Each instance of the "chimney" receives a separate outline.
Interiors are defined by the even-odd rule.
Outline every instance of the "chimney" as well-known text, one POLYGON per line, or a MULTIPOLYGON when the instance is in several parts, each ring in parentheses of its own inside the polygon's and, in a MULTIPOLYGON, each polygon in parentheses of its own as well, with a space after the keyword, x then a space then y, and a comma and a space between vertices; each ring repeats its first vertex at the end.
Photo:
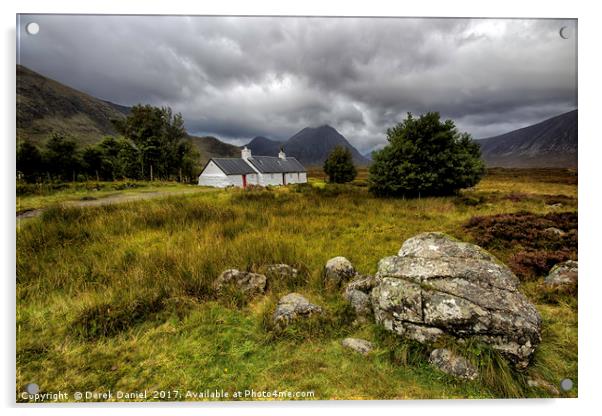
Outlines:
POLYGON ((241 157, 242 159, 246 159, 251 158, 251 150, 249 149, 245 146, 242 150, 241 153, 241 157))
POLYGON ((284 151, 282 147, 281 146, 278 156, 281 159, 286 160, 286 156, 284 151))

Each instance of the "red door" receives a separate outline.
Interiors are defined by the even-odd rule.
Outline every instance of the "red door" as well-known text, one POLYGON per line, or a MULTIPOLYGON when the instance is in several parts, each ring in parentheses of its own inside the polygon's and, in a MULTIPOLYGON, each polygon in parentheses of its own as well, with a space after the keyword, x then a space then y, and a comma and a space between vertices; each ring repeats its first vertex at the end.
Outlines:
POLYGON ((242 180, 243 188, 246 188, 247 184, 246 175, 242 175, 242 180))

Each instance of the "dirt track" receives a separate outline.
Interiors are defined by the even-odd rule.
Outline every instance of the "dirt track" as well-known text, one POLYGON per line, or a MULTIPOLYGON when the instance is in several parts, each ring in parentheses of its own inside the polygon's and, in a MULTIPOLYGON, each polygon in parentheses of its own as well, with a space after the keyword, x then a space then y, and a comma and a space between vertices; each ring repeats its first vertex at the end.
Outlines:
MULTIPOLYGON (((140 200, 151 199, 166 196, 179 195, 197 192, 199 191, 196 189, 184 189, 186 190, 166 191, 159 191, 147 192, 136 194, 119 194, 91 200, 78 200, 62 202, 60 205, 71 207, 91 207, 122 203, 140 200)), ((37 217, 46 209, 42 208, 19 212, 15 215, 17 220, 37 217)))

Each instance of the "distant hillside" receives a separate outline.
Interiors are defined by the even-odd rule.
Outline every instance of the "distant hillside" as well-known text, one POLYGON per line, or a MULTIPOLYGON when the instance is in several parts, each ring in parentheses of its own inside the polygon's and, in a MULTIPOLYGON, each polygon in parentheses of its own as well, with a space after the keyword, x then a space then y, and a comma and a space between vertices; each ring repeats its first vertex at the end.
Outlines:
POLYGON ((17 134, 20 139, 28 139, 35 143, 40 143, 46 141, 52 132, 61 132, 71 134, 80 142, 86 144, 95 142, 104 136, 117 134, 110 120, 123 118, 130 108, 98 99, 43 76, 21 65, 17 65, 17 134))
MULTIPOLYGON (((38 144, 45 142, 53 132, 61 132, 69 134, 75 138, 80 145, 92 144, 101 140, 105 135, 117 135, 111 120, 122 118, 130 113, 132 108, 107 101, 101 100, 57 82, 20 65, 17 65, 17 134, 20 139, 26 139, 38 144)), ((202 137, 188 136, 189 140, 197 147, 201 154, 201 161, 205 162, 212 157, 235 157, 240 156, 240 149, 236 146, 225 143, 212 136, 202 137)))
POLYGON ((299 161, 307 166, 323 164, 327 157, 335 146, 339 145, 350 149, 355 163, 361 165, 369 164, 370 160, 361 154, 335 129, 327 124, 316 128, 306 127, 294 135, 285 142, 280 142, 260 136, 256 137, 246 145, 255 155, 277 155, 281 147, 284 147, 285 153, 298 159, 299 161))
POLYGON ((552 167, 577 168, 578 129, 577 122, 578 110, 574 110, 530 126, 497 136, 477 141, 481 146, 483 158, 488 166, 493 167, 525 168, 530 167, 552 167))
POLYGON ((212 136, 205 136, 201 137, 188 135, 188 138, 196 147, 200 151, 202 164, 206 163, 210 158, 219 157, 241 157, 241 150, 239 147, 226 143, 222 142, 218 139, 212 136))
POLYGON ((262 136, 257 136, 250 141, 246 146, 251 150, 252 154, 270 156, 274 156, 278 154, 283 143, 281 142, 269 139, 262 136))
POLYGON ((309 165, 313 165, 322 164, 335 146, 339 145, 350 149, 355 163, 361 165, 366 165, 370 161, 363 156, 335 129, 327 124, 316 128, 306 127, 294 135, 283 145, 286 153, 296 157, 302 163, 309 165))

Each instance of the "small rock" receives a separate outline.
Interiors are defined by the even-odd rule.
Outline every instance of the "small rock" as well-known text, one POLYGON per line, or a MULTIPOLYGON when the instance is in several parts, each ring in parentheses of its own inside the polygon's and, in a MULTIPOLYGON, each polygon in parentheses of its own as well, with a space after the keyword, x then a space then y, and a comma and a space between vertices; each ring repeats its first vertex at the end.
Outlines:
POLYGON ((431 352, 429 359, 429 363, 440 370, 449 375, 459 378, 469 380, 475 380, 478 376, 478 372, 475 366, 463 357, 457 355, 447 349, 441 348, 443 349, 436 349, 431 352))
POLYGON ((537 388, 545 390, 554 395, 558 396, 560 393, 558 389, 552 384, 544 380, 538 378, 536 379, 531 379, 531 378, 527 380, 527 382, 528 386, 537 388))
POLYGON ((567 233, 562 230, 555 227, 549 227, 544 230, 545 233, 550 235, 555 236, 562 237, 566 235, 566 234, 567 233))
POLYGON ((551 269, 549 274, 544 280, 545 283, 550 286, 564 286, 569 285, 576 284, 578 280, 578 262, 570 260, 565 262, 557 264, 551 269))
POLYGON ((299 318, 307 318, 315 314, 320 314, 323 309, 319 306, 311 303, 304 297, 297 293, 291 293, 282 297, 279 301, 273 316, 273 322, 277 328, 284 328, 293 321, 299 318))
POLYGON ((286 264, 273 264, 266 267, 266 274, 270 276, 270 278, 276 278, 288 280, 295 280, 300 272, 291 266, 286 264))
POLYGON ((344 297, 351 305, 357 317, 356 323, 362 323, 366 321, 366 318, 372 316, 372 308, 370 296, 370 292, 376 285, 376 279, 372 276, 365 276, 357 274, 355 278, 346 286, 344 293, 344 297))
POLYGON ((214 281, 213 286, 218 293, 222 292, 227 286, 233 286, 247 297, 252 297, 256 295, 264 293, 265 291, 267 280, 266 276, 261 274, 240 271, 236 269, 229 269, 225 271, 214 281))
POLYGON ((368 355, 373 349, 373 344, 370 342, 362 339, 352 338, 346 338, 342 340, 342 345, 346 348, 353 350, 359 353, 364 355, 368 355))
POLYGON ((361 291, 353 289, 347 289, 344 294, 346 299, 351 305, 355 312, 358 317, 365 317, 371 315, 372 311, 371 300, 369 295, 361 291))
POLYGON ((341 256, 340 256, 329 259, 325 266, 324 273, 324 281, 327 286, 337 287, 355 277, 356 273, 355 268, 349 260, 341 256))
POLYGON ((347 290, 358 290, 365 293, 369 294, 373 288, 378 284, 374 276, 368 275, 361 275, 357 274, 355 278, 347 284, 347 290))

